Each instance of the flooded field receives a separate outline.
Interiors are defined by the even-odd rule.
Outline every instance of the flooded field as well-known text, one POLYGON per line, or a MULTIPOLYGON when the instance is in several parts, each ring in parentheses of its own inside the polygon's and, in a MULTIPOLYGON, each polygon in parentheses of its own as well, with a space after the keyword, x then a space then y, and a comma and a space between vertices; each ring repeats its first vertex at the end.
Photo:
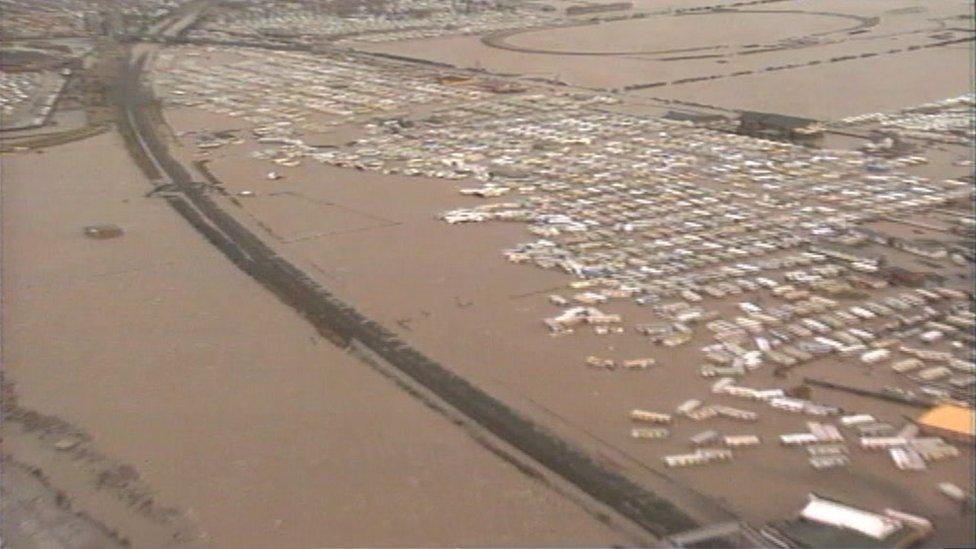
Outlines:
POLYGON ((905 0, 896 4, 825 2, 813 6, 800 2, 778 2, 766 7, 729 12, 672 13, 642 18, 541 29, 500 32, 487 37, 459 36, 355 46, 363 51, 390 53, 472 69, 560 81, 573 86, 629 92, 639 97, 728 109, 761 110, 831 120, 866 111, 897 109, 966 92, 971 86, 971 27, 964 2, 948 1, 925 4, 905 0), (933 74, 926 69, 936 64, 946 69, 933 74))
POLYGON ((612 21, 603 24, 519 32, 504 40, 513 47, 533 51, 556 53, 602 53, 613 52, 625 54, 656 53, 675 53, 683 51, 707 52, 752 44, 761 44, 810 34, 839 32, 855 26, 859 22, 842 17, 809 13, 741 12, 688 14, 680 17, 612 21))
MULTIPOLYGON (((545 419, 555 429, 640 478, 656 492, 679 501, 706 517, 714 517, 724 505, 751 521, 762 522, 802 503, 807 492, 816 491, 875 509, 896 500, 905 511, 922 513, 938 522, 946 543, 969 532, 966 518, 936 490, 914 488, 948 479, 961 484, 972 483, 971 448, 962 459, 937 464, 928 471, 907 477, 892 470, 885 455, 859 455, 859 461, 848 470, 824 473, 809 469, 803 452, 786 453, 774 442, 779 433, 802 429, 803 417, 765 413, 759 426, 721 420, 718 427, 731 433, 758 433, 767 444, 739 453, 735 463, 707 469, 667 470, 660 461, 663 454, 680 452, 689 437, 703 428, 695 425, 676 426, 669 441, 652 445, 631 440, 626 412, 632 408, 672 409, 694 393, 707 393, 712 381, 700 378, 695 357, 704 340, 693 339, 689 348, 671 349, 663 357, 642 337, 632 333, 608 337, 586 334, 550 339, 539 319, 554 312, 541 297, 565 287, 567 277, 500 261, 497 252, 526 237, 518 224, 479 225, 451 228, 430 216, 430 210, 459 204, 455 183, 356 174, 319 166, 297 167, 281 182, 261 182, 247 163, 230 158, 212 161, 211 168, 221 180, 271 195, 283 191, 395 221, 395 225, 326 235, 284 245, 283 253, 307 267, 309 273, 371 317, 395 330, 400 336, 527 413, 545 419), (585 368, 580 359, 585 355, 658 356, 660 366, 645 372, 603 372, 585 368), (762 498, 743 497, 757 488, 767 494, 762 498), (376 265, 390 265, 396 268, 376 269, 376 265)), ((816 388, 814 399, 846 409, 869 408, 877 416, 896 423, 914 409, 816 388)), ((792 382, 826 373, 852 383, 889 374, 847 362, 827 362, 793 375, 792 382)), ((274 199, 260 196, 243 202, 243 210, 257 217, 267 232, 290 223, 286 216, 260 215, 260 203, 274 199)), ((647 310, 623 304, 609 308, 627 318, 652 318, 647 310)), ((781 387, 784 382, 766 371, 748 381, 751 386, 781 387)), ((737 407, 741 401, 724 396, 719 401, 737 407)))
MULTIPOLYGON (((532 70, 531 62, 608 86, 648 80, 648 74, 619 71, 626 64, 657 66, 670 84, 597 95, 520 83, 520 93, 491 95, 480 77, 454 76, 436 68, 399 66, 424 95, 391 95, 381 68, 389 61, 348 56, 318 78, 314 53, 257 55, 251 50, 210 49, 203 55, 217 65, 213 76, 194 82, 199 67, 178 55, 163 57, 157 90, 171 102, 165 117, 181 145, 173 153, 222 189, 224 206, 320 284, 424 353, 665 497, 705 524, 735 516, 759 525, 801 505, 811 491, 876 510, 897 500, 900 509, 926 516, 938 525, 934 543, 950 543, 972 533, 965 516, 933 486, 943 481, 970 485, 972 450, 909 475, 894 469, 887 453, 856 450, 834 471, 810 468, 810 454, 778 444, 783 433, 803 432, 809 417, 779 412, 714 389, 701 356, 714 342, 698 329, 665 351, 634 330, 602 330, 550 337, 541 319, 560 313, 545 295, 566 296, 571 276, 501 261, 497 253, 530 258, 549 239, 587 230, 578 219, 616 233, 616 240, 581 236, 570 249, 607 249, 580 257, 576 273, 604 271, 617 246, 638 244, 627 233, 647 230, 646 252, 630 252, 629 265, 682 266, 625 280, 624 285, 646 280, 645 289, 690 284, 676 273, 700 272, 679 259, 646 261, 676 242, 708 257, 697 244, 709 215, 736 220, 784 247, 760 268, 769 277, 802 280, 781 227, 798 235, 825 223, 861 225, 859 206, 883 216, 962 192, 966 148, 920 147, 928 158, 895 156, 888 162, 848 150, 808 149, 655 122, 638 113, 637 105, 686 107, 700 102, 723 112, 754 109, 833 120, 879 111, 916 129, 941 120, 942 110, 931 110, 931 120, 894 111, 966 92, 967 73, 951 68, 913 87, 889 88, 904 70, 925 71, 936 59, 962 63, 968 46, 935 44, 919 31, 883 17, 879 35, 834 41, 827 27, 803 28, 816 47, 771 34, 763 51, 750 52, 730 31, 717 55, 678 60, 661 53, 604 57, 581 41, 574 55, 515 51, 570 32, 595 33, 594 44, 631 39, 618 30, 658 24, 640 20, 477 37, 438 38, 365 46, 363 50, 406 54, 418 48, 464 66, 554 78, 532 70), (673 410, 691 397, 763 417, 757 424, 718 418, 714 426, 726 436, 756 436, 760 446, 736 451, 734 463, 695 469, 668 469, 663 458, 687 452, 690 438, 707 427, 681 421, 667 427, 666 441, 635 439, 629 409, 673 410), (301 101, 273 82, 259 92, 239 73, 242 67, 264 74, 293 63, 296 80, 312 82, 301 101), (648 356, 654 366, 645 371, 604 371, 592 367, 602 356, 616 362, 648 356), (637 204, 666 217, 674 206, 678 232, 632 212, 637 204), (726 76, 699 82, 677 82, 706 70, 726 76), (855 39, 868 55, 839 59, 855 39), (743 498, 748 486, 770 493, 764 498, 743 498), (451 218, 462 221, 507 220, 450 227, 451 218), (742 85, 754 81, 756 93, 741 95, 742 85), (820 187, 795 184, 801 174, 820 187), (792 213, 756 216, 764 208, 792 213), (851 66, 866 68, 856 76, 843 74, 851 66), (632 202, 612 205, 630 190, 632 202), (512 65, 482 66, 481 53, 492 62, 512 65), (684 95, 682 90, 701 90, 709 96, 684 95), (277 136, 265 137, 277 118, 277 136), (790 55, 792 66, 774 69, 790 55)), ((806 377, 855 386, 915 388, 914 379, 849 354, 816 360, 801 369, 765 368, 749 374, 744 391, 778 391, 807 384, 806 377)), ((850 415, 866 409, 881 427, 892 428, 918 412, 916 407, 816 386, 807 399, 850 415)), ((750 304, 696 291, 662 290, 673 299, 689 299, 713 318, 733 318, 743 306, 776 309, 777 297, 758 294, 743 280, 750 304)), ((943 284, 963 291, 973 283, 969 264, 931 263, 914 253, 883 249, 890 265, 909 270, 935 268, 943 284)), ((907 290, 867 277, 850 276, 872 292, 850 289, 828 307, 856 308, 865 297, 899 302, 907 290)), ((609 302, 599 312, 641 326, 658 322, 664 302, 609 302)), ((869 221, 864 226, 907 241, 957 243, 949 229, 927 233, 896 221, 869 221)), ((708 249, 750 248, 736 257, 765 254, 747 232, 721 222, 711 226, 723 236, 708 249)), ((841 131, 824 140, 842 148, 863 148, 866 138, 841 131)), ((829 320, 835 328, 860 320, 843 310, 829 320)), ((873 28, 862 15, 822 16, 873 28)), ((832 277, 848 268, 837 263, 812 269, 832 277)), ((744 13, 700 15, 701 20, 756 16, 744 13)), ((951 18, 957 6, 940 5, 938 16, 951 18)), ((845 126, 864 133, 871 117, 859 127, 856 116, 845 126)), ((818 17, 784 12, 763 17, 818 17)), ((716 271, 750 267, 729 264, 716 271)))
MULTIPOLYGON (((499 7, 439 0, 323 4, 199 0, 128 35, 89 13, 84 24, 105 29, 106 76, 54 115, 60 128, 85 124, 93 103, 112 114, 103 134, 72 133, 72 141, 22 141, 3 155, 4 451, 19 475, 17 540, 29 537, 30 514, 49 513, 41 536, 64 522, 109 545, 251 547, 370 546, 645 546, 698 525, 740 524, 743 547, 754 534, 774 538, 809 505, 850 505, 888 530, 861 529, 857 544, 887 545, 894 530, 932 547, 965 545, 973 538, 974 432, 941 416, 973 418, 976 363, 974 286, 972 4, 962 0, 701 0, 680 4, 650 0, 605 8, 558 0, 499 7)), ((18 110, 36 82, 17 77, 0 84, 19 93, 18 110)), ((827 520, 803 514, 805 527, 853 536, 827 520)))
MULTIPOLYGON (((340 351, 225 259, 189 227, 161 199, 143 197, 151 187, 129 161, 118 137, 109 134, 37 154, 4 155, 4 365, 7 381, 14 383, 20 407, 65 419, 92 437, 91 446, 136 470, 157 501, 174 508, 197 528, 199 540, 221 547, 303 547, 319 545, 608 544, 628 539, 590 516, 574 502, 493 455, 461 429, 358 360, 340 351), (116 223, 126 231, 121 238, 103 241, 84 238, 82 227, 103 222, 116 223)), ((73 505, 113 528, 120 528, 137 546, 158 546, 168 531, 119 502, 108 501, 75 462, 11 421, 4 422, 5 451, 64 485, 73 505)))
POLYGON ((909 52, 885 57, 800 68, 789 71, 741 76, 716 83, 691 83, 637 92, 642 96, 730 108, 780 113, 825 120, 836 120, 863 112, 890 111, 966 92, 973 85, 966 69, 973 62, 971 47, 960 46, 909 52), (934 73, 929 70, 933 64, 947 68, 934 73), (902 84, 910 77, 912 85, 902 84))

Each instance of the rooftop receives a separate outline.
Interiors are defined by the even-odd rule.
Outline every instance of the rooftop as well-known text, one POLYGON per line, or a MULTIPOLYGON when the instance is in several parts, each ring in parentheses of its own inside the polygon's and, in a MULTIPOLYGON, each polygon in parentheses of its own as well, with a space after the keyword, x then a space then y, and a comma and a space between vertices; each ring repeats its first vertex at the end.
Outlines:
POLYGON ((968 407, 947 404, 934 407, 919 417, 918 424, 923 427, 927 427, 955 433, 970 439, 976 437, 976 416, 973 409, 968 407))

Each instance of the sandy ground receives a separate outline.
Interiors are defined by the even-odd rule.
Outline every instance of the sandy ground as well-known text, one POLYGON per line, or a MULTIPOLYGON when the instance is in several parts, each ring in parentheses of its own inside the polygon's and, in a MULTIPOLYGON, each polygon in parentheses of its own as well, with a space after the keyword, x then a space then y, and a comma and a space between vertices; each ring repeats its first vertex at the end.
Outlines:
MULTIPOLYGON (((310 326, 223 258, 160 200, 143 197, 149 186, 129 160, 117 135, 108 134, 36 154, 4 155, 3 233, 4 365, 8 381, 15 383, 20 407, 60 418, 88 434, 99 452, 135 469, 160 503, 174 507, 196 524, 204 539, 219 547, 248 547, 611 544, 624 539, 571 502, 493 455, 462 431, 368 367, 319 338, 310 326), (119 240, 86 240, 81 227, 100 222, 118 223, 126 232, 119 240)), ((52 482, 94 519, 119 530, 137 546, 158 546, 163 532, 133 518, 125 505, 105 503, 106 495, 73 468, 79 467, 9 421, 4 424, 5 450, 22 462, 41 467, 52 482)))

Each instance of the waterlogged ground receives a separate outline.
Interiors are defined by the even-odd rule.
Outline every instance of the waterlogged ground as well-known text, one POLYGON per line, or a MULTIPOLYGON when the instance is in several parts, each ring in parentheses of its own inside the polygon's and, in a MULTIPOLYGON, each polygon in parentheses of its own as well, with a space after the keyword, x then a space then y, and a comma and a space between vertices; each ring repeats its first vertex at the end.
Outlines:
MULTIPOLYGON (((580 507, 495 456, 447 420, 374 371, 319 337, 307 323, 221 256, 160 199, 143 197, 150 187, 128 158, 117 135, 108 134, 35 154, 4 155, 3 245, 4 253, 4 363, 7 381, 15 383, 20 407, 61 418, 90 435, 97 451, 135 469, 159 501, 178 510, 197 526, 202 540, 221 547, 285 547, 382 545, 605 545, 627 539, 595 520, 580 507), (81 236, 84 225, 112 222, 126 230, 122 238, 97 242, 81 236)), ((62 478, 75 505, 103 523, 119 529, 137 546, 157 546, 160 534, 155 525, 131 518, 132 508, 104 501, 76 464, 6 421, 4 450, 23 462, 45 467, 53 483, 62 478)))

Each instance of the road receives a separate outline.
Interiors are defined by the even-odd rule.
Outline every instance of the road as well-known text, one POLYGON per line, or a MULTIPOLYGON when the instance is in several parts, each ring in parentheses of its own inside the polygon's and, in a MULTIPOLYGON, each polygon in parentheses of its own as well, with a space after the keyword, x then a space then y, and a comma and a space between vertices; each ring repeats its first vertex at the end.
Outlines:
POLYGON ((507 447, 515 450, 531 469, 541 469, 550 477, 557 477, 613 513, 653 536, 659 537, 693 528, 698 523, 668 501, 648 491, 626 476, 596 461, 588 454, 426 356, 408 345, 382 326, 364 316, 331 294, 299 269, 284 259, 232 216, 221 209, 206 186, 195 182, 189 171, 172 157, 157 133, 148 109, 157 104, 140 81, 155 46, 144 44, 135 47, 126 64, 118 84, 119 130, 127 140, 134 161, 166 190, 160 193, 181 216, 237 266, 302 315, 324 336, 342 348, 360 350, 396 370, 397 374, 427 391, 473 424, 494 436, 507 447))
POLYGON ((177 39, 189 28, 198 21, 205 11, 215 4, 212 0, 193 0, 183 4, 151 26, 146 31, 146 35, 166 39, 177 39))

